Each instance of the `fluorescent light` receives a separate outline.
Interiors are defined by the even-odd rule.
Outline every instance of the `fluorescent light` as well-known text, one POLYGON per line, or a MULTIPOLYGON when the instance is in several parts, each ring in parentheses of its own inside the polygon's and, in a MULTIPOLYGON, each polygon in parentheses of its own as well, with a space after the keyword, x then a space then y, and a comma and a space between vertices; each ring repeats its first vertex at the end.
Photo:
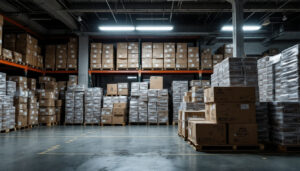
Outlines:
MULTIPOLYGON (((256 31, 261 29, 261 26, 257 25, 245 25, 247 26, 243 26, 243 30, 246 31, 256 31)), ((233 26, 224 26, 220 29, 223 31, 233 31, 233 26)))
POLYGON ((99 30, 104 31, 134 31, 135 29, 135 27, 133 26, 99 26, 99 30))
POLYGON ((136 18, 137 21, 164 21, 169 20, 169 18, 136 18))
POLYGON ((136 30, 141 31, 169 31, 173 30, 173 26, 138 26, 137 25, 136 30))

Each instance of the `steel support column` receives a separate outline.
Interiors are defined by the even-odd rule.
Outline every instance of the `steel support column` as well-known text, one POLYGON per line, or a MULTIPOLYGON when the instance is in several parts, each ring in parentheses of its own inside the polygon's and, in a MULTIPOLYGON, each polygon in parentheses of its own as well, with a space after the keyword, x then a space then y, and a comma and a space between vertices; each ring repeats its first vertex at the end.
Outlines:
POLYGON ((88 81, 89 75, 88 70, 89 64, 88 59, 89 61, 89 40, 88 36, 79 36, 79 51, 78 68, 78 81, 79 85, 86 85, 84 86, 88 87, 88 81))

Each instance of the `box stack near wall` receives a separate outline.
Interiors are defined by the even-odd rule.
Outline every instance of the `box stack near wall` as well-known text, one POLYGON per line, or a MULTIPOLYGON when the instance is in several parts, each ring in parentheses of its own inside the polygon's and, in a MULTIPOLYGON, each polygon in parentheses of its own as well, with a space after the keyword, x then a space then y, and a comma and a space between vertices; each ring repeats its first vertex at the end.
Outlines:
POLYGON ((116 69, 127 69, 128 67, 128 52, 127 54, 128 47, 127 42, 123 42, 125 43, 117 43, 117 64, 116 69))
POLYGON ((40 89, 38 90, 39 98, 39 123, 50 125, 56 122, 56 115, 55 100, 59 99, 58 98, 58 91, 57 84, 55 78, 43 76, 44 77, 39 77, 40 89))
POLYGON ((212 61, 212 65, 211 69, 212 69, 214 65, 219 63, 224 59, 222 54, 215 54, 214 56, 213 54, 212 61))
MULTIPOLYGON (((153 59, 163 59, 163 55, 161 58, 158 53, 158 45, 155 43, 152 44, 152 42, 145 42, 143 43, 142 44, 142 69, 152 69, 153 65, 153 59)), ((163 54, 163 44, 160 45, 162 46, 159 46, 161 49, 163 54)))
POLYGON ((131 96, 129 112, 129 123, 137 123, 139 122, 146 123, 148 119, 147 113, 148 93, 148 83, 146 82, 132 82, 131 85, 131 96))
POLYGON ((125 124, 127 119, 127 96, 104 96, 103 99, 103 106, 101 116, 101 124, 105 125, 106 124, 125 124))
POLYGON ((179 108, 184 96, 184 93, 188 91, 188 81, 172 81, 172 92, 173 108, 173 122, 177 122, 178 120, 178 114, 179 108))
POLYGON ((201 69, 204 70, 206 69, 211 70, 213 68, 212 53, 210 48, 205 48, 207 49, 203 49, 201 53, 201 69))
POLYGON ((22 54, 23 58, 23 62, 30 65, 34 65, 34 61, 36 61, 37 57, 38 46, 38 42, 37 39, 34 38, 28 34, 18 34, 17 36, 16 47, 16 51, 22 54))
POLYGON ((14 97, 16 90, 16 82, 12 81, 6 81, 6 74, 4 73, 0 73, 0 112, 0 130, 6 130, 15 128, 15 114, 14 97))
POLYGON ((56 58, 56 46, 54 45, 48 45, 46 46, 45 55, 45 62, 44 66, 46 70, 55 70, 56 62, 55 64, 56 58))
MULTIPOLYGON (((176 65, 175 58, 176 58, 175 43, 164 43, 164 60, 162 61, 157 61, 157 64, 155 65, 154 61, 153 64, 153 68, 157 68, 161 68, 160 65, 163 65, 163 68, 166 69, 175 69, 175 63, 176 65), (155 66, 157 65, 157 67, 155 66)), ((182 48, 181 50, 183 50, 182 48)))
POLYGON ((148 92, 148 123, 156 123, 160 124, 162 123, 167 124, 169 123, 168 110, 168 102, 169 104, 168 97, 168 90, 166 89, 149 89, 148 92))
POLYGON ((114 68, 114 49, 113 44, 103 44, 102 47, 103 47, 102 52, 102 69, 106 69, 113 70, 114 68))
MULTIPOLYGON (((69 75, 69 79, 67 83, 67 90, 65 94, 65 124, 73 124, 75 120, 75 100, 75 93, 77 89, 77 85, 78 79, 76 75, 69 75)), ((80 87, 82 92, 84 91, 84 87, 80 86, 78 86, 79 93, 80 91, 80 87)), ((80 101, 80 97, 78 100, 80 101)))
POLYGON ((66 68, 67 64, 67 45, 63 44, 59 44, 61 45, 57 45, 56 48, 56 70, 65 70, 67 67, 66 68))
POLYGON ((179 69, 187 69, 188 67, 187 63, 188 59, 187 50, 188 52, 187 47, 187 43, 177 43, 176 59, 176 68, 179 69))
POLYGON ((28 104, 27 108, 28 110, 27 121, 28 125, 36 125, 38 124, 39 108, 39 104, 37 100, 36 91, 36 79, 32 78, 27 78, 28 94, 28 104))
POLYGON ((84 95, 85 101, 84 99, 85 104, 84 123, 87 124, 100 124, 101 115, 101 111, 103 91, 102 88, 94 87, 96 88, 87 88, 85 92, 85 97, 84 95))
POLYGON ((113 105, 113 109, 112 111, 113 115, 112 124, 120 124, 125 125, 127 121, 127 96, 119 96, 119 101, 118 103, 114 103, 113 105), (126 103, 125 101, 126 98, 126 103))
POLYGON ((71 37, 69 40, 68 44, 67 45, 68 50, 67 53, 67 69, 72 70, 77 70, 78 51, 78 38, 76 37, 71 37))
POLYGON ((100 70, 102 65, 102 43, 91 43, 90 56, 90 69, 93 70, 100 70))
POLYGON ((198 69, 198 71, 200 67, 199 66, 199 48, 197 47, 188 47, 188 69, 198 69))
POLYGON ((257 102, 256 105, 256 118, 257 126, 258 138, 258 142, 260 142, 265 143, 270 141, 270 137, 269 136, 270 132, 269 119, 269 103, 267 102, 257 102))
POLYGON ((27 111, 28 93, 27 78, 25 77, 17 76, 13 76, 9 78, 12 81, 16 82, 16 93, 14 99, 15 113, 16 117, 15 115, 16 126, 19 128, 27 126, 27 115, 28 115, 27 111))
POLYGON ((224 58, 225 59, 229 57, 233 57, 233 44, 225 44, 217 50, 217 53, 222 54, 224 58))
POLYGON ((117 92, 118 90, 118 95, 123 96, 128 96, 128 83, 118 83, 117 85, 118 89, 117 92))
POLYGON ((127 49, 128 55, 128 62, 127 62, 129 70, 130 69, 136 69, 136 71, 139 67, 139 53, 140 55, 139 44, 136 42, 129 42, 128 45, 128 51, 127 49))

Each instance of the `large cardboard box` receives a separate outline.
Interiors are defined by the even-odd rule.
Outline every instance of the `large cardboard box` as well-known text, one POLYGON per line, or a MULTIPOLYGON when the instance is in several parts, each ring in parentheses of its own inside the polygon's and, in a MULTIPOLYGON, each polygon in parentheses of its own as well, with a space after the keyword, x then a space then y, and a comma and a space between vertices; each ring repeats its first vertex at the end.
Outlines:
POLYGON ((117 43, 117 58, 120 59, 127 59, 128 55, 128 47, 127 42, 122 42, 124 43, 117 43))
POLYGON ((160 59, 164 58, 164 47, 163 43, 153 43, 153 58, 156 58, 160 59))
POLYGON ((152 69, 152 59, 147 58, 143 58, 142 61, 142 68, 145 69, 152 69))
POLYGON ((163 59, 152 59, 152 63, 153 61, 152 66, 154 68, 160 69, 164 68, 164 64, 163 59))
POLYGON ((112 123, 115 124, 125 124, 126 122, 126 117, 124 116, 113 116, 112 123))
POLYGON ((127 108, 127 103, 114 103, 113 106, 113 108, 127 108))
POLYGON ((254 123, 256 122, 255 111, 255 104, 253 103, 209 103, 205 104, 205 109, 206 119, 209 120, 214 121, 218 123, 254 123))
POLYGON ((188 58, 188 68, 199 69, 199 58, 188 58))
POLYGON ((18 127, 22 127, 27 126, 27 114, 26 116, 24 115, 16 115, 15 118, 17 128, 18 127))
POLYGON ((54 107, 55 105, 55 100, 53 99, 40 99, 39 104, 40 107, 54 107))
POLYGON ((192 120, 188 122, 188 139, 194 143, 192 144, 199 145, 225 145, 226 143, 226 125, 224 124, 216 124, 215 122, 209 121, 194 121, 192 120))
POLYGON ((107 84, 107 95, 117 95, 118 93, 118 91, 117 84, 107 84))
POLYGON ((257 145, 258 141, 257 136, 257 125, 255 124, 229 124, 228 127, 228 140, 229 144, 234 145, 257 145))
POLYGON ((127 108, 122 108, 114 107, 113 110, 113 116, 126 116, 127 112, 127 108))
POLYGON ((56 116, 55 115, 51 116, 43 116, 39 115, 39 123, 47 123, 45 124, 56 122, 56 116))
POLYGON ((253 87, 212 87, 210 88, 206 88, 204 91, 204 102, 207 103, 237 103, 254 102, 256 101, 255 92, 255 88, 253 87))
POLYGON ((128 88, 121 88, 123 89, 118 89, 118 95, 127 96, 128 94, 128 88))
POLYGON ((177 53, 182 53, 187 54, 187 43, 177 43, 177 53))
POLYGON ((112 124, 112 115, 101 115, 101 123, 106 124, 112 124))
POLYGON ((163 77, 159 76, 151 76, 150 79, 150 89, 163 89, 163 77))

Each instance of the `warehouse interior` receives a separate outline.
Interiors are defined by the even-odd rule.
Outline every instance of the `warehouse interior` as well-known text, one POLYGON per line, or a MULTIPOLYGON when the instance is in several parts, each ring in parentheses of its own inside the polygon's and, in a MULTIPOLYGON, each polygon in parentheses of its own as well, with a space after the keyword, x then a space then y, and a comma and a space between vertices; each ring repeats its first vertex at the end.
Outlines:
POLYGON ((299 170, 300 153, 300 71, 300 0, 51 0, 0 0, 0 157, 0 170, 92 170, 280 170, 299 170))

